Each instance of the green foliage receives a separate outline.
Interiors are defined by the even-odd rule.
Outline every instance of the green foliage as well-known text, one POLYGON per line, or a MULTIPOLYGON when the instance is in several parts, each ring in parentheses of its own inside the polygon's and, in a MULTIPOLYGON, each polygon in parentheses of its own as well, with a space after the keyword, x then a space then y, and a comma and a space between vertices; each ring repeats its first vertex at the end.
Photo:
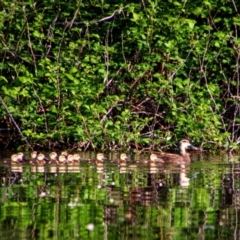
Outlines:
POLYGON ((155 147, 170 140, 170 144, 183 137, 190 137, 194 140, 203 143, 214 142, 216 146, 221 146, 229 142, 238 142, 238 128, 237 120, 239 92, 239 41, 237 37, 240 25, 235 8, 240 9, 239 2, 234 5, 232 1, 218 0, 182 2, 172 1, 131 1, 127 4, 122 1, 53 2, 47 0, 42 2, 32 1, 24 2, 20 1, 8 2, 1 1, 3 11, 0 15, 0 36, 2 60, 0 64, 0 92, 3 97, 0 107, 2 124, 16 130, 16 125, 11 121, 10 113, 15 120, 22 132, 31 144, 37 144, 48 148, 61 142, 70 147, 126 147, 130 144, 136 144, 140 147, 150 146, 155 147), (112 16, 108 21, 96 22, 108 16, 112 16))

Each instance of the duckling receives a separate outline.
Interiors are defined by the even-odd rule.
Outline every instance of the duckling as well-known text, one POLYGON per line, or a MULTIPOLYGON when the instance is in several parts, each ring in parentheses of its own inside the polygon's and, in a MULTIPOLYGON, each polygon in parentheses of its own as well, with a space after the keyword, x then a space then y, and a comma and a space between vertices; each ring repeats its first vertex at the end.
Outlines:
POLYGON ((106 158, 103 153, 97 153, 96 158, 97 159, 90 160, 90 162, 95 164, 98 165, 103 165, 104 161, 106 158))
POLYGON ((58 158, 58 164, 65 164, 67 160, 66 156, 62 155, 61 154, 58 158))
POLYGON ((150 155, 150 163, 164 163, 164 161, 155 154, 154 153, 150 155))
POLYGON ((39 153, 37 157, 37 163, 40 164, 45 164, 47 160, 47 159, 44 154, 40 153, 39 153))
POLYGON ((192 145, 191 145, 189 141, 186 139, 184 139, 179 142, 180 155, 168 153, 163 153, 157 154, 157 157, 162 161, 165 163, 171 164, 172 163, 179 164, 183 163, 187 163, 191 162, 191 159, 189 155, 185 150, 189 148, 193 150, 197 150, 199 149, 192 145))
POLYGON ((97 165, 101 165, 105 162, 104 161, 106 158, 103 153, 98 153, 96 157, 96 163, 97 165))
POLYGON ((39 153, 40 152, 34 151, 32 153, 31 151, 30 157, 27 162, 28 163, 32 162, 30 161, 36 160, 39 153))
POLYGON ((3 161, 3 163, 10 164, 19 164, 22 162, 19 160, 19 156, 17 154, 13 154, 12 156, 11 154, 11 158, 8 158, 3 161))
POLYGON ((67 159, 67 163, 70 164, 79 164, 80 163, 80 159, 81 159, 80 155, 78 153, 73 155, 71 154, 69 154, 67 159))
POLYGON ((121 153, 120 155, 120 159, 114 160, 110 162, 115 163, 116 163, 120 166, 126 166, 127 165, 127 161, 128 157, 126 153, 121 153))
POLYGON ((67 159, 66 163, 68 164, 72 164, 74 161, 74 155, 73 154, 69 154, 67 157, 67 159))
POLYGON ((46 158, 44 154, 42 153, 40 153, 38 154, 36 159, 33 159, 29 162, 32 164, 36 164, 41 165, 46 164, 46 158))
POLYGON ((24 162, 26 160, 25 156, 23 152, 18 152, 17 155, 20 162, 24 162))
POLYGON ((148 162, 149 168, 149 172, 150 174, 154 174, 158 172, 160 164, 165 163, 160 159, 158 158, 156 154, 151 154, 150 157, 149 164, 148 162))
POLYGON ((60 155, 62 155, 66 157, 66 159, 68 155, 67 151, 62 151, 60 155))
POLYGON ((36 159, 39 153, 40 152, 34 151, 32 152, 31 153, 31 159, 36 159))
POLYGON ((80 170, 80 160, 81 158, 79 154, 78 153, 76 154, 72 154, 74 155, 70 154, 68 156, 67 162, 68 168, 68 172, 79 172, 80 170))
POLYGON ((47 163, 52 164, 58 164, 58 158, 57 160, 58 156, 56 152, 51 152, 49 155, 49 162, 47 163))
POLYGON ((80 162, 81 158, 81 156, 77 153, 75 154, 74 155, 74 161, 79 162, 80 162))
POLYGON ((61 154, 58 158, 58 172, 63 173, 65 173, 67 169, 66 164, 67 160, 66 156, 62 155, 61 154))
POLYGON ((162 160, 159 158, 158 157, 156 154, 151 154, 149 159, 141 159, 136 161, 137 163, 150 165, 153 164, 160 163, 164 163, 163 160, 162 160))

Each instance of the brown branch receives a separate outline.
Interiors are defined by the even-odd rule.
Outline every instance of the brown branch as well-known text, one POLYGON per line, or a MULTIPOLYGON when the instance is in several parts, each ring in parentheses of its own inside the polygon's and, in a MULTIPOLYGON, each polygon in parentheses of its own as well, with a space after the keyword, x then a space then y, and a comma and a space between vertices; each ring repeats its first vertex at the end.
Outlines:
POLYGON ((29 144, 30 148, 32 148, 30 144, 27 140, 25 136, 23 134, 20 128, 14 119, 7 106, 2 97, 0 95, 0 100, 6 111, 9 116, 17 129, 19 133, 23 139, 27 144, 28 146, 29 144))
POLYGON ((122 9, 116 10, 112 13, 112 15, 105 17, 99 20, 95 20, 88 22, 84 21, 80 22, 72 22, 74 21, 68 22, 69 21, 61 22, 55 22, 54 25, 63 25, 67 27, 72 27, 72 25, 85 25, 87 26, 92 23, 92 24, 101 23, 108 21, 112 21, 117 13, 119 14, 124 8, 120 8, 122 9))

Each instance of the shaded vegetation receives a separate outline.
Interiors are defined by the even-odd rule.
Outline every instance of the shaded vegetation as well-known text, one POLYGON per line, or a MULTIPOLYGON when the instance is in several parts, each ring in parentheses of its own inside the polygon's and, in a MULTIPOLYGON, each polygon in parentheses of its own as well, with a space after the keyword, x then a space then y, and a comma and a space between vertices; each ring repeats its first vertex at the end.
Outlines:
POLYGON ((110 148, 129 147, 140 148, 147 147, 154 148, 171 144, 185 136, 210 148, 231 145, 236 146, 239 142, 239 65, 240 51, 238 38, 240 22, 239 12, 240 2, 227 0, 189 1, 109 1, 20 1, 8 2, 0 0, 0 57, 0 111, 1 143, 3 147, 27 145, 49 148, 57 147, 82 148, 110 148))

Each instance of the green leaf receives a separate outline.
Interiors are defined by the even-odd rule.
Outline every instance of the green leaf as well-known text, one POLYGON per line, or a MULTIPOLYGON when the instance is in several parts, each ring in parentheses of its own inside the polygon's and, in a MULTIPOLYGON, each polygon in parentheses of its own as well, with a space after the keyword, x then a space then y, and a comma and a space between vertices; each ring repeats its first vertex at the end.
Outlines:
POLYGON ((4 76, 0 76, 0 81, 3 81, 8 83, 8 81, 4 76))

